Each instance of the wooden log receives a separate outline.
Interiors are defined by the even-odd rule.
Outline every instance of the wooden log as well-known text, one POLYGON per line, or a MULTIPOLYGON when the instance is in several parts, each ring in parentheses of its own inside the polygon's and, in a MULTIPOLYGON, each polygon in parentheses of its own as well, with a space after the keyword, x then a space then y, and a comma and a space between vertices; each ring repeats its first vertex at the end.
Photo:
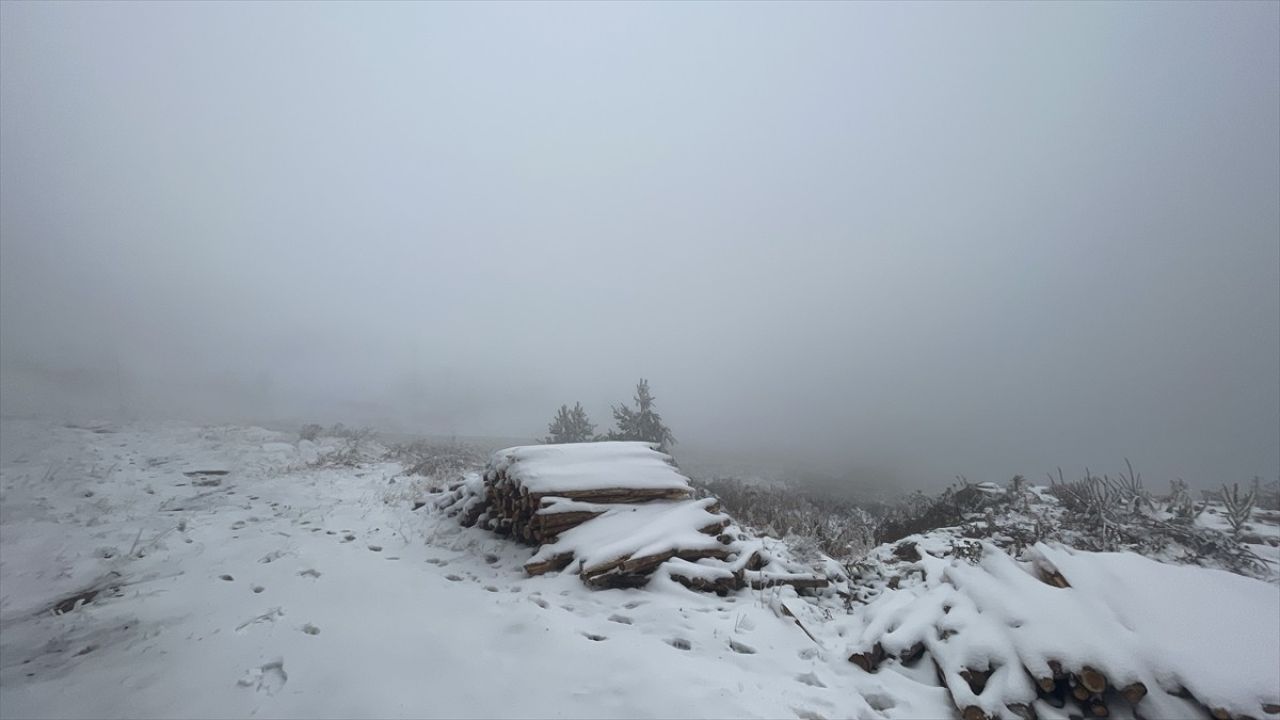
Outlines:
POLYGON ((923 655, 925 651, 925 647, 922 642, 918 641, 907 648, 900 653, 898 657, 900 662, 908 666, 918 661, 923 655))
POLYGON ((1060 588, 1069 588, 1070 584, 1061 573, 1055 570, 1048 570, 1044 568, 1040 568, 1040 572, 1039 576, 1041 580, 1047 584, 1060 588))
POLYGON ((606 488, 579 490, 559 490, 534 493, 530 492, 529 497, 539 503, 543 497, 561 497, 573 500, 606 504, 632 504, 660 500, 675 500, 688 499, 691 491, 682 488, 664 489, 645 489, 612 487, 606 488))
POLYGON ((1135 705, 1146 695, 1148 691, 1145 685, 1141 682, 1135 682, 1127 685, 1119 691, 1121 694, 1130 705, 1135 705))
POLYGON ((563 569, 569 565, 573 559, 573 553, 562 553, 553 556, 546 560, 538 562, 527 562, 524 566, 525 571, 532 576, 540 575, 549 572, 563 569))
POLYGON ((553 532, 560 533, 577 526, 600 515, 604 511, 569 511, 559 513, 535 515, 538 526, 543 532, 553 532))
POLYGON ((593 589, 618 589, 637 588, 646 584, 650 577, 645 574, 637 574, 625 573, 615 570, 610 572, 602 573, 589 577, 583 577, 584 582, 593 589))
POLYGON ((715 536, 720 534, 730 523, 730 520, 726 517, 714 521, 698 529, 703 534, 715 536))
POLYGON ((958 673, 965 681, 974 695, 981 695, 985 688, 991 673, 990 669, 984 670, 980 670, 965 668, 958 673))
POLYGON ((1032 704, 1024 703, 1010 703, 1005 706, 1013 715, 1021 720, 1037 720, 1038 716, 1032 704))
POLYGON ((1084 666, 1081 671, 1079 676, 1080 682, 1090 693, 1099 694, 1105 692, 1107 685, 1107 680, 1103 674, 1090 666, 1084 666))
POLYGON ((852 654, 848 657, 848 661, 856 665, 866 672, 873 673, 877 671, 879 666, 886 656, 883 647, 878 641, 873 647, 868 650, 861 652, 852 654))
POLYGON ((687 576, 676 569, 669 570, 669 575, 673 580, 690 589, 705 592, 714 592, 718 594, 725 594, 738 589, 743 585, 740 577, 732 574, 711 579, 700 576, 687 576))

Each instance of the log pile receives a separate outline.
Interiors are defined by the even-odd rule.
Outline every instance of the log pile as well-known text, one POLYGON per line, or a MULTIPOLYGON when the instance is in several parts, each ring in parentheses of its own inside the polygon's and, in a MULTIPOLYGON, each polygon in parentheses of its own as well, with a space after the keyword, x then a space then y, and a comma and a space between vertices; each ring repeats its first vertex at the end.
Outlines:
MULTIPOLYGON (((1112 577, 1056 564, 1052 558, 1073 558, 1063 551, 1036 548, 1023 568, 1002 553, 992 553, 980 568, 967 569, 968 563, 946 565, 936 554, 929 560, 939 584, 931 591, 922 579, 913 586, 922 590, 909 601, 885 601, 889 616, 872 615, 867 627, 876 628, 851 645, 847 660, 867 673, 877 673, 885 664, 912 667, 927 659, 963 720, 1010 718, 1033 720, 1051 708, 1077 718, 1133 717, 1137 718, 1180 717, 1226 720, 1280 718, 1280 706, 1265 697, 1250 709, 1229 708, 1197 688, 1198 678, 1155 665, 1106 644, 1107 640, 1136 632, 1126 626, 1109 626, 1111 618, 1096 611, 1109 606, 1091 589, 1095 603, 1077 611, 1081 585, 1112 577), (1093 639, 1086 630, 1079 639, 1046 628, 1071 612, 1109 628, 1093 639), (999 618, 1002 608, 1016 608, 1009 617, 999 618), (1001 584, 979 581, 982 572, 1001 584), (982 592, 972 596, 966 589, 980 587, 982 592), (1037 628, 1018 635, 1024 625, 1037 628)), ((895 590, 925 553, 913 541, 905 540, 881 554, 886 568, 898 572, 883 583, 885 590, 895 590)), ((935 544, 928 554, 958 551, 935 544)))
POLYGON ((672 579, 692 589, 723 593, 746 587, 762 588, 785 583, 800 588, 826 588, 826 579, 783 566, 765 568, 770 559, 756 546, 745 546, 727 531, 731 523, 713 498, 694 500, 690 482, 676 470, 670 457, 642 442, 605 442, 568 445, 546 445, 509 448, 494 454, 485 473, 482 499, 467 506, 460 520, 464 526, 476 525, 539 548, 524 567, 531 576, 572 568, 593 589, 644 586, 660 568, 672 579))
POLYGON ((484 475, 485 497, 461 523, 465 526, 480 524, 497 533, 531 545, 554 543, 560 534, 600 515, 614 505, 683 500, 691 497, 692 489, 688 480, 676 471, 668 456, 636 441, 514 447, 495 453, 484 475))

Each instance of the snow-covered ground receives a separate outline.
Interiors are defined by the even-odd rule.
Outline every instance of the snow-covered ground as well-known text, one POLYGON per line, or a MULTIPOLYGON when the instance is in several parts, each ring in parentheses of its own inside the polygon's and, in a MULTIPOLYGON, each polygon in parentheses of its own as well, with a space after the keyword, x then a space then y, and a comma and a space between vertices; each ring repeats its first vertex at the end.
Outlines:
POLYGON ((774 609, 779 590, 719 598, 660 581, 643 590, 589 591, 575 575, 528 578, 521 567, 531 550, 431 513, 428 506, 414 512, 397 464, 373 464, 356 470, 308 468, 318 449, 292 436, 251 428, 140 425, 78 430, 29 420, 4 420, 0 464, 0 716, 9 717, 872 717, 947 717, 952 711, 945 692, 896 674, 867 675, 846 661, 842 643, 823 649, 774 609), (52 606, 92 587, 102 589, 92 602, 56 615, 52 606))
MULTIPOLYGON (((999 698, 941 686, 932 664, 887 659, 871 674, 847 660, 876 642, 895 652, 922 640, 949 678, 980 666, 1009 668, 990 683, 1031 699, 1030 678, 1015 672, 1018 661, 1030 668, 1061 649, 1063 662, 1092 660, 1117 683, 1140 679, 1152 687, 1160 707, 1208 718, 1203 707, 1155 692, 1156 685, 1183 686, 1238 714, 1280 698, 1279 632, 1280 592, 1276 585, 1206 569, 1161 565, 1130 554, 1095 554, 1036 548, 1073 586, 1056 588, 1035 579, 1033 563, 1017 563, 993 548, 978 560, 960 557, 969 546, 946 534, 914 538, 922 553, 882 546, 870 559, 851 613, 837 594, 810 602, 786 587, 723 596, 692 592, 660 575, 640 590, 588 590, 573 572, 529 578, 521 568, 533 551, 415 504, 427 481, 402 475, 399 464, 372 460, 355 468, 318 468, 314 461, 332 448, 258 428, 139 424, 72 428, 24 418, 0 421, 0 717, 586 717, 949 718, 966 702, 1008 716, 999 698), (1233 620, 1232 611, 1262 615, 1233 620)), ((1036 700, 1039 718, 1066 718, 1075 706, 1060 710, 1036 700)))

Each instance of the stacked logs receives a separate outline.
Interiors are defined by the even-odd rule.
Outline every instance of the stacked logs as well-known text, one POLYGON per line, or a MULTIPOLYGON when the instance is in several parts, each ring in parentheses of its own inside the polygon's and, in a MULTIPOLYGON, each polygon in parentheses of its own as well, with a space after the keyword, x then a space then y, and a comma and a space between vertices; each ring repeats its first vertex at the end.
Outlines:
MULTIPOLYGON (((787 572, 765 572, 766 562, 758 550, 743 547, 725 532, 731 522, 714 500, 692 500, 692 486, 672 465, 669 457, 638 443, 609 443, 572 446, 544 446, 512 448, 495 453, 484 476, 483 496, 465 508, 459 521, 465 526, 477 525, 531 546, 551 546, 566 533, 593 521, 592 542, 621 548, 653 528, 615 520, 636 515, 621 510, 643 505, 659 513, 684 512, 683 527, 716 540, 695 541, 688 536, 675 547, 643 555, 620 551, 617 556, 598 557, 591 565, 579 561, 577 572, 587 585, 594 588, 638 587, 647 583, 653 573, 664 566, 672 579, 694 589, 722 593, 746 587, 763 588, 784 583, 803 588, 826 588, 827 579, 807 574, 787 572)), ((572 540, 566 545, 544 548, 523 567, 531 576, 564 569, 576 560, 572 540)), ((635 546, 644 547, 652 538, 635 546)))
POLYGON ((554 542, 560 534, 602 514, 612 504, 629 504, 688 499, 691 493, 689 488, 632 488, 620 487, 534 492, 503 470, 490 469, 485 476, 485 502, 473 510, 473 514, 463 518, 462 525, 469 526, 477 524, 483 517, 486 521, 485 526, 497 533, 527 544, 540 545, 554 542))

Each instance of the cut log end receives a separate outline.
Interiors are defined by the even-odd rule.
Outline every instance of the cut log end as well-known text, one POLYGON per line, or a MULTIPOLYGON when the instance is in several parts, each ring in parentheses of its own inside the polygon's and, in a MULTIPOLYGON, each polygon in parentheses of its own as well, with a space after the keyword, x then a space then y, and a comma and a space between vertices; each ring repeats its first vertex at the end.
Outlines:
POLYGON ((1079 678, 1081 683, 1090 693, 1099 694, 1105 692, 1107 685, 1107 681, 1104 675, 1096 669, 1089 666, 1084 666, 1081 671, 1079 678))
POLYGON ((1145 685, 1141 682, 1134 682, 1121 689, 1121 694, 1130 705, 1135 705, 1146 695, 1148 691, 1145 685))

